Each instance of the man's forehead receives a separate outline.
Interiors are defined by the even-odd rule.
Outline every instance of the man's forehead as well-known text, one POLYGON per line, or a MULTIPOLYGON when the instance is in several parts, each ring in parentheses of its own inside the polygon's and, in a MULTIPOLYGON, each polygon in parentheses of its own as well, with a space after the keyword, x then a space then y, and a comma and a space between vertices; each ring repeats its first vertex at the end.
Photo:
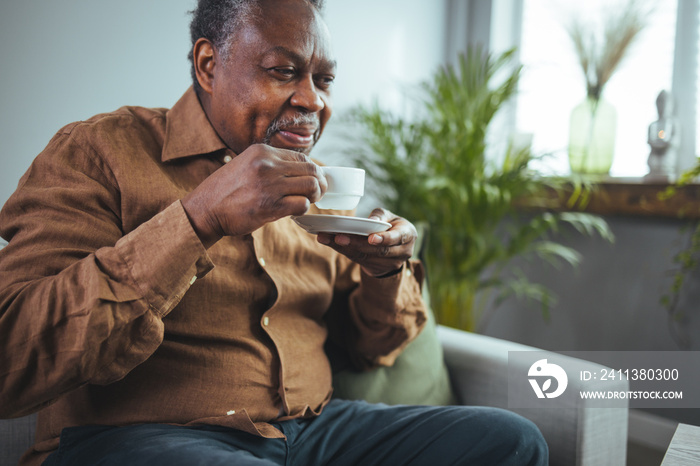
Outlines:
POLYGON ((282 10, 271 6, 259 11, 257 16, 239 27, 232 39, 234 45, 248 49, 246 53, 260 56, 285 56, 291 59, 300 60, 312 54, 326 67, 335 67, 336 63, 332 56, 330 34, 325 23, 313 6, 305 0, 292 0, 284 4, 296 4, 282 10))
MULTIPOLYGON (((276 45, 263 52, 263 56, 285 57, 286 58, 293 62, 303 62, 306 58, 301 54, 283 45, 276 45)), ((335 69, 337 65, 337 61, 330 56, 322 55, 317 57, 319 63, 323 68, 335 69)))

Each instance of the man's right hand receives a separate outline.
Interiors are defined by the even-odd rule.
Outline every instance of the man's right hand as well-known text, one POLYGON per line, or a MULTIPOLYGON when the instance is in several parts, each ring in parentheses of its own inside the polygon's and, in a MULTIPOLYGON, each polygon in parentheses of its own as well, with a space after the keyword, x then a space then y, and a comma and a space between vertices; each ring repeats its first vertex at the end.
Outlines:
POLYGON ((248 234, 265 224, 290 215, 302 215, 308 211, 310 204, 320 199, 327 189, 327 182, 320 168, 304 154, 265 145, 252 145, 206 179, 181 201, 195 231, 207 249, 224 236, 234 236, 248 234))

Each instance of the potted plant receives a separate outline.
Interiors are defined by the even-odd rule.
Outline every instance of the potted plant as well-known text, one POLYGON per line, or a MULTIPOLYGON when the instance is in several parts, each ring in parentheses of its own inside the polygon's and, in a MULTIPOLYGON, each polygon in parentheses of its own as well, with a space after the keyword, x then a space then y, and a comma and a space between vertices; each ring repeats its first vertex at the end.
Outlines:
POLYGON ((546 209, 553 190, 560 193, 566 180, 538 176, 527 167, 534 157, 528 148, 508 147, 502 157, 486 157, 487 133, 494 116, 515 93, 521 70, 519 66, 509 69, 514 51, 495 56, 475 47, 460 57, 457 65, 443 67, 436 72, 433 79, 423 84, 415 115, 408 117, 382 110, 378 105, 357 108, 351 113, 352 120, 360 125, 347 154, 354 163, 367 170, 369 189, 392 211, 411 220, 425 232, 421 249, 421 257, 426 265, 431 306, 439 323, 468 330, 475 330, 480 322, 484 323, 486 303, 512 294, 540 301, 546 313, 554 297, 546 288, 528 280, 526 276, 511 267, 511 258, 533 255, 555 262, 579 263, 579 255, 576 251, 548 238, 565 223, 588 235, 597 232, 607 238, 612 237, 606 223, 598 217, 583 213, 550 211, 546 209), (523 213, 523 206, 539 208, 523 213), (495 78, 505 72, 505 77, 497 82, 495 78))

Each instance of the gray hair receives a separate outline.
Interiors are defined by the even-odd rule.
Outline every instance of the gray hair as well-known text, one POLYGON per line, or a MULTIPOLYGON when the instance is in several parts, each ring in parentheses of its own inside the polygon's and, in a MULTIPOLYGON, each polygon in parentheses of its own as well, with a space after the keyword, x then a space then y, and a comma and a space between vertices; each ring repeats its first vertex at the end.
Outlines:
MULTIPOLYGON (((198 0, 196 8, 191 12, 192 18, 190 25, 191 47, 188 56, 191 63, 191 74, 195 88, 198 92, 200 88, 196 76, 194 64, 193 49, 194 45, 198 39, 204 38, 210 41, 217 49, 220 55, 226 59, 231 41, 229 40, 235 32, 244 24, 261 14, 259 0, 198 0)), ((323 0, 306 0, 320 11, 323 6, 323 0)))

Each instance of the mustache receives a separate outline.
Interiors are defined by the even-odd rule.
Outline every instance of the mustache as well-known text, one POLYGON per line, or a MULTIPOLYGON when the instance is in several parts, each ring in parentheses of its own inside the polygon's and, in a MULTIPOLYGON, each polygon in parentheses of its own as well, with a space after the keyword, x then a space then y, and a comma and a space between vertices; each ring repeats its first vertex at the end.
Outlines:
POLYGON ((272 121, 266 131, 263 141, 264 144, 269 144, 271 139, 274 135, 276 133, 284 128, 298 126, 314 126, 316 129, 314 133, 314 143, 318 140, 319 135, 320 121, 318 115, 314 114, 309 114, 299 113, 290 117, 278 118, 272 121))

